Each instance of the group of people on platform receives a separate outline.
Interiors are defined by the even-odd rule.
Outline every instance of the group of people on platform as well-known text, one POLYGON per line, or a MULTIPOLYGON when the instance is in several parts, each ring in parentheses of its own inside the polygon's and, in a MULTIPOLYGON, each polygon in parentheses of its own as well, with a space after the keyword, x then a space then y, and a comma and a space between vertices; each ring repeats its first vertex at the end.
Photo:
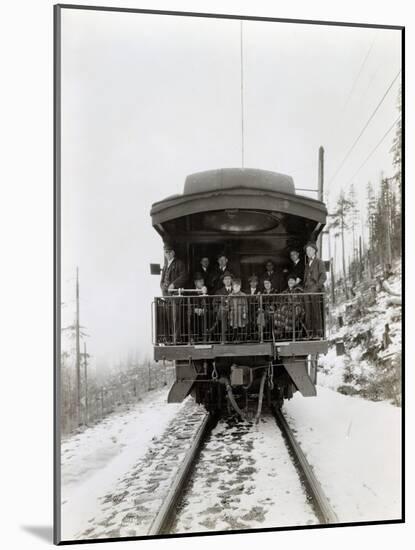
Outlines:
MULTIPOLYGON (((256 339, 260 332, 265 339, 279 339, 292 336, 308 338, 318 338, 323 336, 323 307, 320 293, 324 292, 326 273, 324 262, 317 257, 317 245, 312 241, 305 246, 306 258, 305 264, 300 257, 300 250, 296 248, 290 250, 291 266, 283 271, 276 269, 273 260, 266 261, 264 271, 260 276, 253 274, 245 282, 235 275, 226 255, 221 253, 217 258, 217 265, 212 267, 208 256, 201 257, 198 267, 193 276, 191 295, 200 297, 189 302, 192 306, 190 330, 199 338, 211 336, 216 340, 221 333, 230 341, 243 341, 247 339, 256 339), (210 301, 207 296, 214 296, 210 301)), ((166 261, 161 275, 161 288, 164 296, 173 295, 175 290, 186 287, 189 277, 183 262, 176 257, 173 247, 166 245, 164 249, 166 261)), ((183 330, 183 319, 177 320, 176 325, 181 325, 183 330)))

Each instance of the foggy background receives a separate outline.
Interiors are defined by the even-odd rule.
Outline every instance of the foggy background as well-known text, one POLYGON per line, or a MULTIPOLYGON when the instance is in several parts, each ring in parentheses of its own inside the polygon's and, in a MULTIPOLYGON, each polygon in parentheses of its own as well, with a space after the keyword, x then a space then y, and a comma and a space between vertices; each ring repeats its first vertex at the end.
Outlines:
MULTIPOLYGON (((63 9, 62 20, 62 327, 72 323, 75 313, 75 271, 79 265, 81 322, 89 336, 88 347, 93 363, 100 360, 115 361, 132 352, 144 357, 151 355, 151 325, 150 306, 152 297, 159 294, 159 277, 150 275, 149 263, 163 262, 161 240, 151 225, 151 204, 181 190, 187 173, 216 168, 241 166, 241 64, 240 21, 63 9)), ((318 146, 325 147, 325 187, 329 211, 342 187, 346 192, 353 181, 362 207, 368 180, 378 187, 381 172, 392 174, 392 156, 390 152, 394 130, 377 146, 398 116, 396 106, 400 77, 394 83, 354 150, 345 158, 356 138, 400 70, 400 31, 247 21, 243 22, 244 166, 291 174, 297 188, 316 189, 318 146), (361 166, 375 148, 375 153, 361 166)))

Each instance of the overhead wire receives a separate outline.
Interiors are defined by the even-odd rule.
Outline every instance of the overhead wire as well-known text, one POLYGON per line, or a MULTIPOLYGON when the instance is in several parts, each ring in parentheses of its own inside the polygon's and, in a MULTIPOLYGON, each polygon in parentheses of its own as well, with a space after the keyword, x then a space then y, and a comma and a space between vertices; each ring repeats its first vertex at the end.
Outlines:
POLYGON ((334 129, 337 128, 343 117, 349 102, 354 92, 357 83, 361 75, 372 50, 377 37, 375 36, 372 41, 364 57, 357 73, 354 79, 348 95, 344 103, 342 109, 341 107, 339 116, 334 118, 332 126, 329 133, 331 137, 332 136, 334 129))
POLYGON ((346 185, 347 185, 353 181, 353 180, 360 171, 380 146, 386 138, 388 134, 392 131, 395 126, 399 121, 401 117, 399 116, 385 133, 382 137, 381 139, 372 150, 361 165, 359 167, 347 183, 346 185))
POLYGON ((401 68, 391 82, 382 97, 379 101, 374 110, 356 138, 347 152, 345 156, 332 177, 329 182, 329 184, 333 182, 352 152, 374 117, 396 81, 401 73, 401 68))
POLYGON ((371 43, 365 56, 361 64, 358 72, 354 80, 348 96, 344 104, 342 111, 344 111, 346 108, 353 94, 354 90, 362 72, 365 65, 368 59, 373 48, 374 44, 376 40, 376 36, 375 36, 371 43))

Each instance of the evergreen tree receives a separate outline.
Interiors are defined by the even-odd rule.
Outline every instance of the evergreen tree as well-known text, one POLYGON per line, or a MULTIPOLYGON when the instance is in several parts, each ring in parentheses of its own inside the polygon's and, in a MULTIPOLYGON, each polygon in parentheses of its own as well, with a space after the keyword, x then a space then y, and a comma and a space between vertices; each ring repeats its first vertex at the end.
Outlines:
POLYGON ((373 277, 374 267, 376 262, 377 256, 377 247, 375 239, 375 231, 376 211, 377 205, 376 198, 372 183, 369 181, 367 185, 367 224, 369 232, 368 260, 370 276, 373 277))
POLYGON ((346 266, 345 251, 345 233, 349 228, 349 217, 352 206, 351 202, 346 197, 343 189, 341 189, 336 205, 336 209, 332 216, 333 218, 333 226, 338 228, 340 233, 341 238, 342 250, 342 260, 343 278, 345 294, 347 299, 349 298, 349 294, 347 286, 346 266))
MULTIPOLYGON (((401 255, 402 223, 402 137, 402 117, 400 117, 397 123, 396 131, 391 150, 393 157, 394 174, 392 179, 393 185, 391 200, 391 233, 392 249, 395 255, 401 255)), ((400 87, 397 102, 397 108, 400 115, 402 114, 402 91, 400 87)))
MULTIPOLYGON (((395 171, 393 178, 395 180, 398 191, 401 198, 402 194, 402 118, 400 117, 397 123, 396 131, 391 150, 390 151, 393 155, 393 164, 395 171)), ((397 108, 400 116, 402 112, 402 91, 400 87, 397 102, 397 108)))
POLYGON ((359 215, 360 213, 357 200, 354 184, 352 184, 349 191, 347 199, 349 201, 350 205, 348 216, 348 223, 351 228, 352 232, 352 236, 353 250, 352 256, 350 264, 351 271, 350 273, 355 284, 357 275, 359 271, 358 256, 358 238, 356 229, 357 229, 359 221, 359 215))

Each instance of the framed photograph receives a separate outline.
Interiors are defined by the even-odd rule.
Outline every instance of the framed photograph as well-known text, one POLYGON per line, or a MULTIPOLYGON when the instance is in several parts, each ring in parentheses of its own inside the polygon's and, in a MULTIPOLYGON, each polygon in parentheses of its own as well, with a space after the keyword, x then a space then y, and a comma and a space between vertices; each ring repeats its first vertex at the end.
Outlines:
POLYGON ((404 409, 402 343, 403 302, 404 102, 404 28, 400 26, 300 20, 69 5, 54 6, 55 91, 55 544, 61 544, 403 522, 403 431, 404 409))

